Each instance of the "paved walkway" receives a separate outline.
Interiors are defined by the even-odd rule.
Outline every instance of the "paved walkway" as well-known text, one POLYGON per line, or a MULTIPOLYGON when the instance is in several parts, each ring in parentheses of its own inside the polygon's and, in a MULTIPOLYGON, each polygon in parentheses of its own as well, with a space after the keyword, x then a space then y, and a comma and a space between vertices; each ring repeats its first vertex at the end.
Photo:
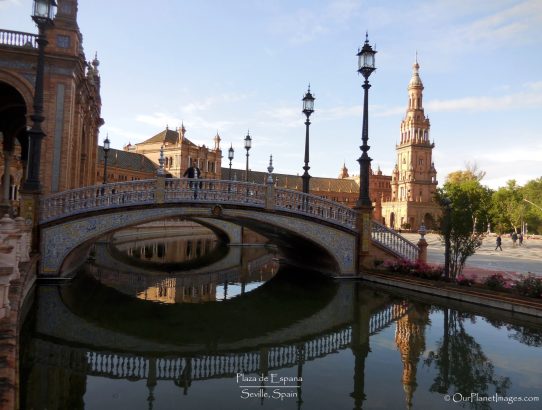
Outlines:
MULTIPOLYGON (((514 247, 511 239, 507 236, 502 236, 502 247, 503 251, 495 251, 496 242, 496 235, 492 234, 484 238, 482 246, 477 250, 475 254, 467 259, 464 274, 469 277, 474 277, 477 281, 481 281, 487 276, 500 272, 506 277, 512 279, 522 274, 532 273, 538 276, 542 277, 542 237, 530 237, 525 239, 522 247, 518 246, 514 247)), ((438 234, 429 234, 425 236, 428 243, 428 263, 433 264, 444 264, 444 246, 438 234)), ((407 234, 403 235, 411 241, 415 243, 419 240, 420 234, 407 234)))

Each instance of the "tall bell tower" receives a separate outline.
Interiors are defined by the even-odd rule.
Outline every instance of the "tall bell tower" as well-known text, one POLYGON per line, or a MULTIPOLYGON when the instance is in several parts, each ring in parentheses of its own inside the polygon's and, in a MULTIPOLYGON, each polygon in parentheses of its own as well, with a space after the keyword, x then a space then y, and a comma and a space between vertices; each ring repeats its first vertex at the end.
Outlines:
POLYGON ((391 193, 384 215, 386 224, 394 228, 418 229, 421 224, 432 225, 438 212, 435 208, 433 197, 437 187, 436 171, 432 158, 432 151, 435 145, 430 140, 430 123, 429 118, 425 116, 423 105, 423 93, 424 87, 419 75, 419 65, 416 57, 411 78, 408 85, 408 102, 406 114, 400 125, 400 141, 396 146, 397 160, 392 174, 391 193))

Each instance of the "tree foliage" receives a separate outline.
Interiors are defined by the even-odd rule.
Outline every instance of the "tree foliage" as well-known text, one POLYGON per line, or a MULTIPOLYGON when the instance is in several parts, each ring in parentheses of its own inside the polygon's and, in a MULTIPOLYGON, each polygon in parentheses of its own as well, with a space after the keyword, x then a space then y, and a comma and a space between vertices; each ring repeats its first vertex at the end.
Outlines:
POLYGON ((479 169, 477 163, 466 163, 466 170, 460 170, 452 172, 446 177, 446 182, 453 183, 460 183, 468 181, 475 181, 479 182, 486 176, 486 172, 479 169))
POLYGON ((483 233, 489 220, 489 211, 491 207, 491 190, 483 185, 475 178, 468 178, 460 180, 447 180, 442 189, 437 190, 437 198, 443 206, 443 212, 440 225, 440 233, 443 240, 448 232, 450 239, 450 277, 453 279, 461 273, 468 257, 474 254, 476 250, 481 246, 483 233), (451 201, 449 215, 444 205, 446 198, 451 201))
POLYGON ((493 194, 491 212, 491 217, 496 231, 500 233, 507 232, 520 229, 523 223, 527 223, 530 231, 536 233, 542 232, 542 178, 538 178, 530 181, 522 187, 517 184, 515 180, 508 181, 505 187, 501 187, 493 194))

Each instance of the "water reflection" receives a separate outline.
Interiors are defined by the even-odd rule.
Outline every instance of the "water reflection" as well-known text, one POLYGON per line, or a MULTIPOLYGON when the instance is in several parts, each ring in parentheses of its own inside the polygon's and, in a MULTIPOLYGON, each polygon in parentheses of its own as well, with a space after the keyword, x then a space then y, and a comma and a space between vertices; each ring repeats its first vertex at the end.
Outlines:
MULTIPOLYGON (((459 399, 475 393, 477 397, 538 396, 542 371, 534 358, 540 355, 542 323, 488 309, 429 297, 409 296, 391 288, 376 288, 360 282, 333 280, 286 265, 277 265, 275 251, 262 247, 230 247, 223 257, 187 271, 165 271, 161 265, 154 269, 117 257, 110 244, 102 241, 95 246, 95 259, 68 285, 37 287, 34 307, 23 327, 21 350, 21 409, 29 409, 226 409, 339 409, 386 408, 443 409, 455 405, 476 409, 507 408, 508 404, 475 400, 447 403, 445 395, 459 399), (234 287, 239 297, 229 298, 234 287)), ((516 403, 514 408, 536 408, 536 403, 516 403)))
POLYGON ((133 266, 143 267, 154 270, 170 271, 174 270, 178 271, 191 269, 203 266, 220 259, 227 253, 226 242, 211 230, 194 222, 182 220, 178 218, 170 218, 123 229, 114 233, 111 237, 105 238, 101 243, 106 243, 112 256, 118 260, 133 266))
POLYGON ((256 289, 275 275, 278 269, 278 263, 275 250, 264 247, 226 247, 222 258, 202 269, 177 270, 170 272, 163 272, 162 266, 155 269, 147 265, 134 266, 119 259, 109 243, 96 243, 95 248, 96 259, 90 262, 83 268, 82 273, 92 277, 103 284, 125 294, 145 300, 166 303, 197 303, 226 300, 256 289))

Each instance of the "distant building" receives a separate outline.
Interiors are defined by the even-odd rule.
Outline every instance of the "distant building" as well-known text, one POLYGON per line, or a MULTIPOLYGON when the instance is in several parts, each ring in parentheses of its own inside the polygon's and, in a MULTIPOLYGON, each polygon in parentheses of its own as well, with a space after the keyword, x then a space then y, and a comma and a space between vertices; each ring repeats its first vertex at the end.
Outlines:
POLYGON ((380 214, 382 222, 393 229, 418 229, 423 222, 428 228, 433 228, 440 211, 440 207, 434 200, 434 196, 437 186, 436 171, 432 158, 432 151, 435 145, 429 139, 430 123, 424 113, 423 102, 423 84, 419 76, 419 65, 417 60, 414 65, 411 79, 408 86, 409 100, 405 117, 401 123, 401 130, 400 143, 396 146, 397 160, 391 178, 391 191, 387 196, 384 192, 380 202, 381 209, 380 214))
POLYGON ((220 179, 222 153, 220 147, 221 138, 217 133, 213 139, 213 148, 206 147, 205 145, 199 146, 195 144, 186 137, 186 130, 183 124, 181 127, 175 130, 171 130, 166 126, 165 130, 142 142, 134 145, 129 144, 124 147, 125 151, 144 155, 157 165, 159 162, 160 150, 163 146, 164 158, 164 170, 169 173, 174 177, 182 177, 184 172, 190 165, 192 160, 195 160, 201 172, 201 178, 210 179, 220 179))
MULTIPOLYGON (((137 153, 114 149, 111 148, 108 153, 107 162, 107 183, 149 179, 155 178, 157 173, 158 165, 154 163, 145 156, 137 153)), ((97 156, 97 170, 95 183, 98 184, 102 183, 104 179, 104 152, 103 147, 99 146, 97 156)))

